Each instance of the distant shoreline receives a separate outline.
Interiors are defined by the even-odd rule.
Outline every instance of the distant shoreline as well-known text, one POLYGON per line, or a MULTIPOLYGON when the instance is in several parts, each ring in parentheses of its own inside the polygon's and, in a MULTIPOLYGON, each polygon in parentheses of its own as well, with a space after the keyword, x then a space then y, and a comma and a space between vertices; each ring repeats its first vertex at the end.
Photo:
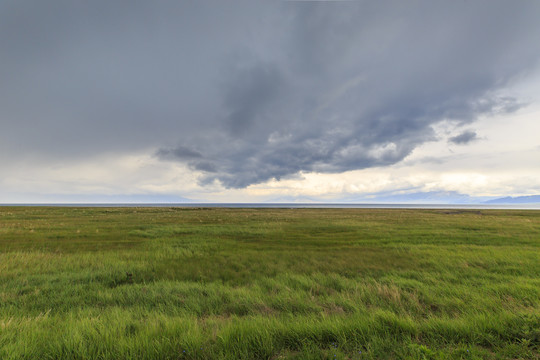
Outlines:
POLYGON ((315 209, 320 208, 326 209, 330 208, 343 209, 447 209, 464 209, 479 210, 498 209, 502 210, 506 209, 525 210, 540 210, 540 203, 500 204, 408 204, 356 203, 11 203, 0 204, 1 207, 8 207, 12 206, 23 207, 162 207, 209 208, 294 208, 298 209, 307 208, 315 209))

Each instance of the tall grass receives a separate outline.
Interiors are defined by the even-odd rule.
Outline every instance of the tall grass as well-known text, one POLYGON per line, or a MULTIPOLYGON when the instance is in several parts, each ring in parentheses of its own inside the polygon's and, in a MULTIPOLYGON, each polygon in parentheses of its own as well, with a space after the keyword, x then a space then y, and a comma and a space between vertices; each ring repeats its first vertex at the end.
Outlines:
POLYGON ((539 359, 540 348, 540 211, 496 211, 333 209, 202 209, 180 208, 56 208, 0 207, 0 359, 402 359, 539 359))

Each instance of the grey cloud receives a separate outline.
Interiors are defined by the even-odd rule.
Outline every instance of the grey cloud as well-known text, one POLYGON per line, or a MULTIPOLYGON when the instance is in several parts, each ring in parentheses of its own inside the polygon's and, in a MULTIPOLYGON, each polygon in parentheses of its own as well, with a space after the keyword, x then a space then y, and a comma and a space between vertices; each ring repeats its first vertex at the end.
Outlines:
POLYGON ((269 112, 273 110, 272 105, 278 96, 284 96, 280 93, 282 85, 281 75, 276 67, 271 64, 257 64, 246 69, 233 69, 234 75, 227 79, 228 83, 224 87, 223 92, 224 96, 223 103, 227 112, 226 119, 226 124, 232 136, 238 136, 250 132, 251 128, 265 121, 270 122, 276 121, 269 112))
POLYGON ((158 157, 168 159, 166 158, 179 159, 185 159, 202 158, 202 154, 199 152, 188 148, 184 146, 179 146, 173 149, 160 149, 156 154, 158 157))
POLYGON ((455 144, 459 145, 463 145, 468 144, 479 139, 476 132, 471 130, 466 130, 460 134, 453 137, 450 137, 448 141, 455 144))
POLYGON ((218 167, 213 163, 208 161, 193 161, 189 163, 190 167, 196 170, 199 170, 204 171, 208 173, 213 173, 218 171, 218 167))
POLYGON ((300 172, 338 172, 375 166, 386 166, 401 161, 419 145, 434 138, 433 125, 448 118, 468 125, 481 115, 513 112, 523 106, 522 100, 500 94, 513 80, 537 67, 540 51, 535 41, 540 37, 539 2, 476 1, 472 2, 298 2, 239 2, 234 4, 219 2, 174 2, 168 1, 119 3, 99 0, 86 3, 55 0, 44 5, 40 2, 9 2, 0 4, 0 161, 12 161, 38 153, 46 158, 78 161, 102 152, 152 151, 158 159, 181 162, 202 173, 201 185, 218 181, 227 187, 239 188, 271 179, 287 178, 300 172))

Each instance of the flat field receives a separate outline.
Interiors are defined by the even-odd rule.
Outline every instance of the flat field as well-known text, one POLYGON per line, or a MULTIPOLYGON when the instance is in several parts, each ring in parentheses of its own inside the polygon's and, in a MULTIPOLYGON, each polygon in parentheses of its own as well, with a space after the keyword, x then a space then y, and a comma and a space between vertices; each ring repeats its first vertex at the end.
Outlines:
POLYGON ((539 359, 540 348, 540 211, 351 209, 118 208, 0 207, 0 359, 409 359, 539 359))

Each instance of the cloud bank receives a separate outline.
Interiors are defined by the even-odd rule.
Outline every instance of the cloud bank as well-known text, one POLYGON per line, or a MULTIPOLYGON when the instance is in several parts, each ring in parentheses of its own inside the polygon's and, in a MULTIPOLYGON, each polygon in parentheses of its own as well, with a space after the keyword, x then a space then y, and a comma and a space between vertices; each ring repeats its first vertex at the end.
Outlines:
MULTIPOLYGON (((240 188, 274 179, 288 178, 300 172, 334 173, 394 164, 404 159, 418 146, 436 138, 432 126, 446 119, 465 125, 486 114, 516 112, 522 101, 503 93, 507 86, 537 67, 540 51, 535 41, 540 37, 539 2, 478 1, 474 2, 291 2, 273 3, 171 2, 167 1, 118 3, 105 1, 83 3, 57 0, 50 2, 7 2, 0 4, 0 46, 2 57, 0 68, 0 150, 3 161, 34 157, 75 161, 99 154, 148 151, 163 161, 177 161, 201 173, 200 184, 219 183, 228 188, 240 188)), ((459 145, 473 140, 477 134, 465 132, 449 140, 459 145)))

